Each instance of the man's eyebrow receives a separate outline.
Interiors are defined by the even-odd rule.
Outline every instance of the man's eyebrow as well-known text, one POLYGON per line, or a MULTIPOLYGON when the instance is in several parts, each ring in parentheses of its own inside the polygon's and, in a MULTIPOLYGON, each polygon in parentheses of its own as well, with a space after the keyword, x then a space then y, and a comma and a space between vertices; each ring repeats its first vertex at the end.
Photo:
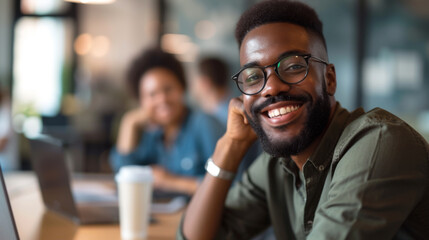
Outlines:
POLYGON ((256 61, 252 61, 254 62, 250 62, 245 64, 240 68, 243 69, 251 67, 259 66, 258 62, 256 61))
MULTIPOLYGON (((306 51, 300 50, 291 50, 293 51, 288 51, 284 52, 277 57, 277 61, 281 60, 281 59, 286 57, 289 56, 297 55, 310 54, 306 51)), ((261 66, 257 61, 253 61, 245 64, 240 68, 243 69, 251 67, 257 67, 261 66)))
POLYGON ((278 61, 286 57, 291 56, 297 55, 310 54, 306 51, 300 50, 291 50, 293 51, 288 51, 283 53, 278 56, 277 61, 278 61))

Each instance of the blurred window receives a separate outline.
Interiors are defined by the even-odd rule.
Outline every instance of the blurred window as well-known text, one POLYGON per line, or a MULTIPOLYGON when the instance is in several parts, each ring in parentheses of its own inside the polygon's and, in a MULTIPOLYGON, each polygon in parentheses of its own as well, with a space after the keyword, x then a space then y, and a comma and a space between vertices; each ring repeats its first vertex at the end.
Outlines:
POLYGON ((65 40, 69 34, 67 31, 69 22, 65 19, 50 17, 21 17, 15 27, 14 52, 14 86, 13 93, 14 99, 13 103, 15 112, 25 113, 27 111, 32 111, 44 116, 54 116, 59 112, 62 95, 62 76, 66 66, 67 58, 67 51, 71 49, 70 42, 65 40))
POLYGON ((37 15, 56 14, 60 14, 65 12, 69 9, 70 5, 70 3, 68 3, 63 0, 21 0, 21 12, 24 14, 37 15))
POLYGON ((364 82, 364 107, 369 110, 375 107, 381 107, 392 112, 408 122, 429 140, 429 122, 427 121, 429 114, 429 30, 429 1, 411 0, 380 0, 378 1, 368 1, 368 16, 367 44, 363 70, 364 82))
POLYGON ((13 124, 16 131, 22 132, 26 135, 36 135, 42 131, 42 117, 55 117, 61 115, 61 107, 64 94, 71 92, 72 88, 72 76, 74 60, 72 45, 76 19, 76 9, 71 3, 67 3, 62 0, 21 0, 15 5, 17 9, 13 31, 13 69, 12 102, 13 124))

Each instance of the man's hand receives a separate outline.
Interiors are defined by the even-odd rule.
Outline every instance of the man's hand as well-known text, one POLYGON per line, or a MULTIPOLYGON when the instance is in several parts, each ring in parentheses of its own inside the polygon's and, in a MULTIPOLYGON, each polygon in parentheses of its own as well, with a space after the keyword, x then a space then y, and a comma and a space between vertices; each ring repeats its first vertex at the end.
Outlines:
POLYGON ((224 170, 235 172, 240 164, 244 155, 257 138, 256 134, 249 124, 244 111, 242 97, 238 97, 230 100, 226 134, 218 141, 213 157, 213 162, 224 170))
MULTIPOLYGON (((185 216, 183 226, 183 232, 188 239, 212 239, 220 223, 224 204, 227 193, 233 180, 228 180, 222 179, 206 174, 206 175, 198 190, 194 195, 190 203, 185 216)), ((242 97, 231 99, 229 107, 227 126, 227 130, 223 137, 219 139, 212 157, 213 162, 219 167, 224 170, 232 172, 236 172, 245 154, 257 137, 255 133, 249 124, 245 115, 242 97)))
POLYGON ((240 97, 234 98, 230 101, 227 125, 227 130, 225 136, 235 140, 242 141, 247 141, 253 143, 257 138, 256 134, 253 130, 249 124, 244 112, 244 109, 242 97, 241 95, 240 97))

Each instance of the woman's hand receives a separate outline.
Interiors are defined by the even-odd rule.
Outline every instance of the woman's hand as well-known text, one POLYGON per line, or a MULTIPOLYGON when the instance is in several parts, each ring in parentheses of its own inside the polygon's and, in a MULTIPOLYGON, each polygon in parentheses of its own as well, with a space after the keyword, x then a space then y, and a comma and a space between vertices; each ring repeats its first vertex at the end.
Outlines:
POLYGON ((154 178, 153 187, 160 189, 173 191, 186 193, 192 195, 196 190, 198 186, 198 181, 194 178, 182 176, 174 175, 167 171, 164 167, 157 165, 151 165, 152 173, 154 178))
POLYGON ((139 128, 143 128, 145 124, 147 124, 149 121, 149 113, 148 115, 144 108, 139 107, 131 110, 125 113, 124 118, 123 116, 122 122, 124 122, 128 125, 131 125, 139 128))
POLYGON ((126 112, 121 121, 118 136, 117 145, 117 149, 120 153, 124 154, 128 154, 134 150, 138 143, 139 137, 145 125, 149 123, 149 116, 143 108, 137 108, 126 112))
POLYGON ((159 188, 164 189, 168 187, 172 179, 173 178, 171 174, 166 171, 165 168, 162 167, 157 165, 151 165, 153 177, 154 180, 153 185, 155 188, 159 188))

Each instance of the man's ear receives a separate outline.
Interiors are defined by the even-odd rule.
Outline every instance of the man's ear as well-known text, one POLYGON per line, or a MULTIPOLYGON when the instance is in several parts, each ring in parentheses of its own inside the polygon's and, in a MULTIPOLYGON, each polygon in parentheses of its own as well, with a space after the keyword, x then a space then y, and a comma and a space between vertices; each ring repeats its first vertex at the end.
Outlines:
POLYGON ((332 64, 328 64, 326 67, 325 77, 326 89, 328 95, 330 96, 334 96, 334 93, 335 95, 337 85, 336 78, 335 66, 332 64))

